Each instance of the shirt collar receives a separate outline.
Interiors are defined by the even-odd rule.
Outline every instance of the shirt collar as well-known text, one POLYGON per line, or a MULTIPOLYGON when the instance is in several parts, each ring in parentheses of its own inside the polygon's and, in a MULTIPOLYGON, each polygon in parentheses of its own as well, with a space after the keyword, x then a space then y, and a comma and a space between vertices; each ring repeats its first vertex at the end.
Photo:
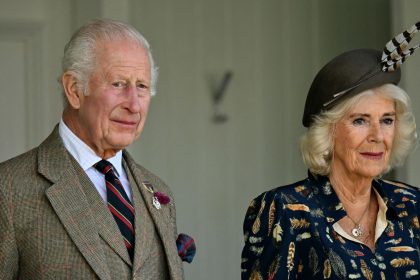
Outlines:
MULTIPOLYGON (((85 171, 93 167, 94 164, 101 160, 90 147, 71 131, 61 118, 59 125, 59 134, 63 141, 65 147, 68 151, 74 158, 82 168, 85 171)), ((117 175, 123 174, 122 171, 122 151, 118 151, 114 157, 107 159, 114 167, 114 170, 118 173, 117 175)))

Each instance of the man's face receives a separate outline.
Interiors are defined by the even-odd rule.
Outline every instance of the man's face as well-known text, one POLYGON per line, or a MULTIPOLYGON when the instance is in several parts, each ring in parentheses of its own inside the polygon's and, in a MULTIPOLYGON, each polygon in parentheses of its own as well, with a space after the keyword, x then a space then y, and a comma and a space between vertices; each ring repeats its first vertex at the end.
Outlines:
POLYGON ((78 121, 76 134, 99 155, 113 154, 129 145, 138 138, 144 126, 151 98, 151 68, 147 51, 142 47, 132 41, 123 40, 113 42, 97 43, 97 64, 90 78, 88 85, 88 96, 81 96, 77 121, 78 121))

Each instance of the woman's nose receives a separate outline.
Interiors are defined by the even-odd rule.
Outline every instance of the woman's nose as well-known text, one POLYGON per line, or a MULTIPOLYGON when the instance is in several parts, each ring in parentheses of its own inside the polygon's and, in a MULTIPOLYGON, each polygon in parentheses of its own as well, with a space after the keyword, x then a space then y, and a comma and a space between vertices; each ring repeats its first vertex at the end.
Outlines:
POLYGON ((382 142, 384 138, 384 136, 381 125, 379 124, 372 124, 370 128, 369 141, 374 142, 382 142))

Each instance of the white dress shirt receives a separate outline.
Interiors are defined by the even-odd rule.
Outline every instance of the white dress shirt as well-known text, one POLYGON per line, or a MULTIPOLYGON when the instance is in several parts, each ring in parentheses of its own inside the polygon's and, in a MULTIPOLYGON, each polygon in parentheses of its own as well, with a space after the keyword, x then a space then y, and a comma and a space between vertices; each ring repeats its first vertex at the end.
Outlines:
MULTIPOLYGON (((59 134, 63 142, 65 147, 71 155, 72 155, 88 176, 104 201, 107 202, 105 179, 105 175, 98 171, 93 165, 103 159, 98 157, 92 149, 72 132, 67 126, 61 118, 59 125, 59 134)), ((121 182, 128 197, 132 202, 132 195, 131 190, 127 176, 122 166, 122 151, 118 151, 114 157, 107 159, 113 166, 117 176, 121 182)))

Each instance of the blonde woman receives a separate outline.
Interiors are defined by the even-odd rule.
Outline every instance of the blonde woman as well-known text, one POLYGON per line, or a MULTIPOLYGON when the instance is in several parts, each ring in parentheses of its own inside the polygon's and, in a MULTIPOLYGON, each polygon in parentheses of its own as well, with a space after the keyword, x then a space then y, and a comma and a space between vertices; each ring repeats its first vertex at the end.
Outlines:
MULTIPOLYGON (((384 54, 377 50, 363 49, 349 51, 334 58, 319 71, 312 84, 306 100, 303 123, 308 129, 301 141, 301 149, 304 161, 309 170, 307 178, 291 185, 280 187, 264 193, 252 201, 246 215, 244 225, 245 244, 242 254, 242 279, 420 279, 420 217, 419 190, 406 184, 382 180, 381 176, 396 166, 401 165, 415 146, 416 138, 416 124, 411 112, 409 97, 398 85, 401 73, 398 67, 403 59, 397 60, 396 55, 404 56, 396 46, 388 45, 384 54)), ((402 35, 407 42, 420 27, 418 23, 402 35)))

